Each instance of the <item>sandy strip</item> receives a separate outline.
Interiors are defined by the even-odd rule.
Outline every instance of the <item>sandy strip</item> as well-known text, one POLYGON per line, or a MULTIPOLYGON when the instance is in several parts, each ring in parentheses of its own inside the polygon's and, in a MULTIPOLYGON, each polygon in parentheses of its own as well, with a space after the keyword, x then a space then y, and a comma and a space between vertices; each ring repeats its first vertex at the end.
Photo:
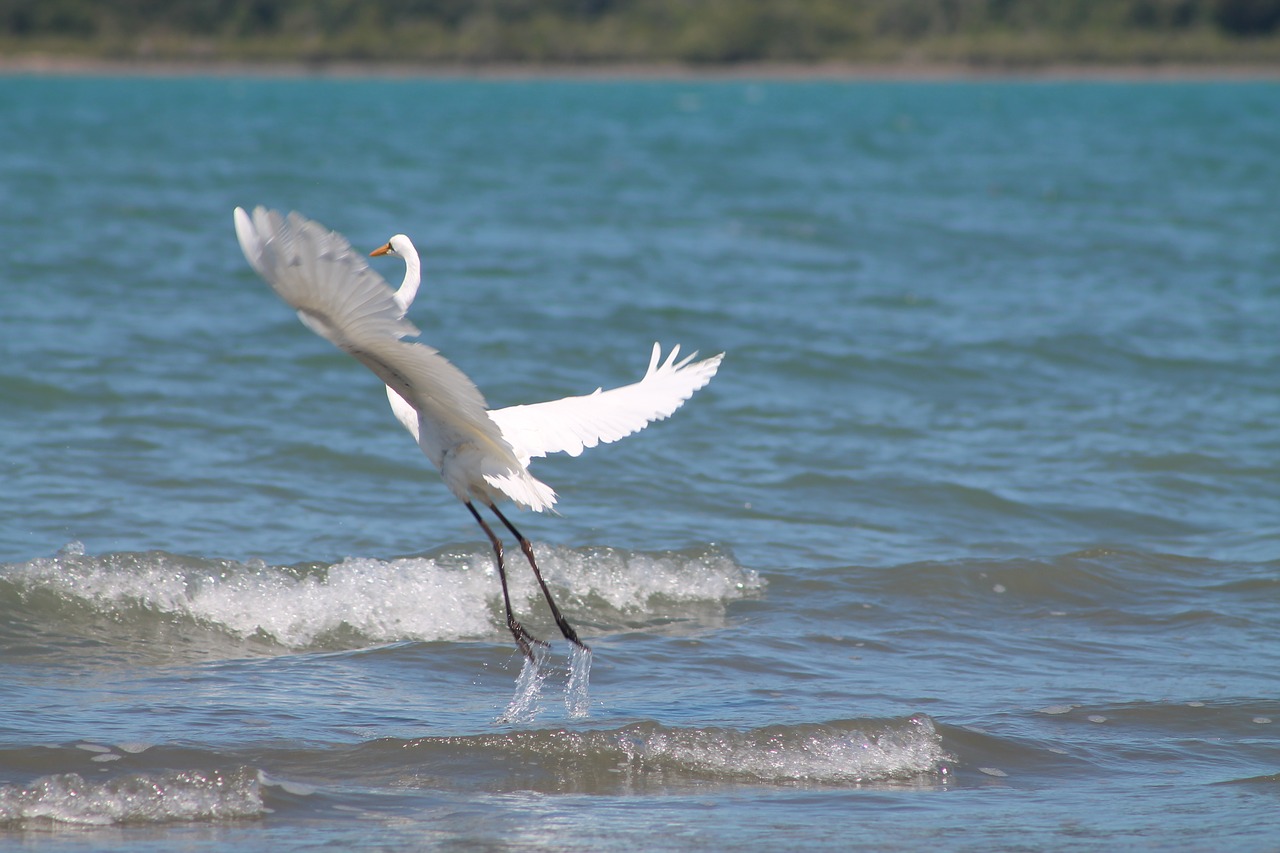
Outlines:
POLYGON ((939 81, 962 80, 1213 81, 1280 80, 1280 65, 1163 64, 1107 65, 1052 64, 1022 67, 924 63, 751 63, 720 65, 692 65, 668 63, 578 64, 410 64, 405 63, 184 61, 114 60, 44 55, 0 57, 0 75, 96 76, 291 77, 376 78, 636 80, 726 80, 939 81))

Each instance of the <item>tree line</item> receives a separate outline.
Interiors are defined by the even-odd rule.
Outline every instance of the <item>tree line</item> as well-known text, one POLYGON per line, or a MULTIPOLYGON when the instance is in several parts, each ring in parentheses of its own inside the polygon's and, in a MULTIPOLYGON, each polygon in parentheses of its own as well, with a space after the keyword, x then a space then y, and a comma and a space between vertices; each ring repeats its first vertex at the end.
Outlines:
POLYGON ((0 0, 0 50, 11 55, 34 51, 113 58, 339 61, 450 63, 595 63, 886 62, 919 61, 1014 65, 1060 62, 1269 61, 1280 59, 1280 0, 167 0, 0 0))

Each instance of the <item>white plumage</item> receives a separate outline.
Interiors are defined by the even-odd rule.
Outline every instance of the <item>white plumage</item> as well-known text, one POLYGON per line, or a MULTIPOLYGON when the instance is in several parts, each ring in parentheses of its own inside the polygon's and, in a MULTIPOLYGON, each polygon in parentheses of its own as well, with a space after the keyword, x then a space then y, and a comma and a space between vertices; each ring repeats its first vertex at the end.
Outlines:
POLYGON ((638 382, 606 391, 598 389, 592 394, 489 411, 489 415, 523 464, 527 465, 531 459, 560 451, 574 457, 600 443, 611 443, 639 431, 652 422, 667 418, 716 374, 722 355, 693 363, 696 353, 676 362, 680 348, 677 344, 662 362, 660 344, 654 343, 648 370, 638 382))
POLYGON ((306 326, 361 362, 384 382, 393 413, 440 472, 446 485, 470 510, 495 547, 509 625, 523 652, 532 658, 528 642, 534 639, 513 618, 507 593, 501 545, 472 502, 486 504, 520 541, 562 632, 572 642, 583 645, 560 614, 538 570, 529 543, 494 505, 502 497, 539 512, 556 504, 555 492, 526 469, 531 459, 560 451, 576 457, 585 449, 618 440, 668 416, 713 378, 724 354, 695 362, 695 354, 678 361, 678 345, 663 360, 659 344, 654 345, 647 373, 637 382, 606 391, 491 411, 473 381, 430 346, 403 338, 418 336, 418 329, 404 318, 420 283, 420 261, 410 239, 400 234, 371 254, 393 254, 406 259, 405 280, 395 292, 339 234, 294 212, 287 216, 258 206, 251 215, 236 207, 233 217, 238 240, 249 263, 296 312, 306 326))

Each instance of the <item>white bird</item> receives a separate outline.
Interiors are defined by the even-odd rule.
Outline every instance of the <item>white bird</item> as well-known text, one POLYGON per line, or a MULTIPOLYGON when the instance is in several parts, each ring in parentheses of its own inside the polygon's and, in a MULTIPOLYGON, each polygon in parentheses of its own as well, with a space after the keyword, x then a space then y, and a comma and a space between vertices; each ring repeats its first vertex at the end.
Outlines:
POLYGON ((695 362, 692 354, 677 362, 678 345, 662 360, 660 345, 654 344, 648 369, 640 381, 614 389, 534 404, 491 410, 472 381, 434 349, 422 343, 402 340, 420 333, 405 317, 420 284, 420 259, 410 239, 399 233, 370 254, 403 257, 407 271, 400 289, 394 292, 341 235, 294 212, 287 216, 258 206, 251 216, 238 206, 233 215, 238 241, 251 266, 297 314, 304 325, 368 367, 385 383, 392 411, 437 469, 447 487, 468 509, 493 545, 508 626, 520 650, 532 661, 531 643, 540 643, 514 617, 507 586, 502 544, 475 505, 486 505, 520 543, 563 637, 583 649, 587 649, 556 605, 538 567, 531 544, 495 505, 502 498, 538 512, 554 507, 556 492, 528 472, 529 460, 559 451, 575 456, 601 442, 614 442, 670 415, 715 375, 724 353, 695 362))

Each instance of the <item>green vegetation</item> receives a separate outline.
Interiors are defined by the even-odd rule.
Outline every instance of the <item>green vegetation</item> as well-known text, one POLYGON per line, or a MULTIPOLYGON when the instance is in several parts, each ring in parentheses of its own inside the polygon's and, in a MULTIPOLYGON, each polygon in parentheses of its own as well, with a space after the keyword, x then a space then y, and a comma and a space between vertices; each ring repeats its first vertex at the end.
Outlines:
POLYGON ((398 0, 0 0, 0 56, 44 55, 121 60, 363 62, 454 64, 738 63, 753 62, 949 63, 999 67, 1029 67, 1058 63, 1189 63, 1280 64, 1280 0, 398 0))

